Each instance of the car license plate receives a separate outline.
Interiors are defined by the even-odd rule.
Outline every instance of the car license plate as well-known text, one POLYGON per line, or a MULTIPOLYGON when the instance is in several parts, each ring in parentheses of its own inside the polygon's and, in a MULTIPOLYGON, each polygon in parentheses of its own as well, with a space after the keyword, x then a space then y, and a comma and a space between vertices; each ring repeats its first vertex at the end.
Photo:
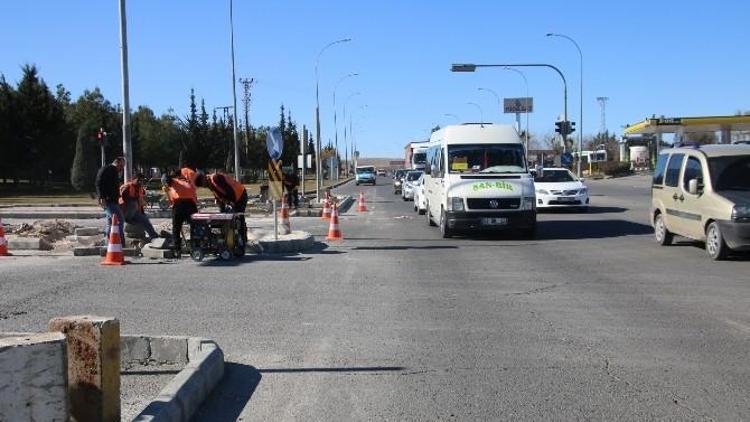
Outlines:
POLYGON ((501 225, 507 225, 509 219, 505 218, 482 218, 481 221, 482 225, 490 225, 494 226, 501 225))
POLYGON ((560 202, 574 202, 575 200, 575 198, 571 197, 558 197, 557 201, 558 200, 560 202))

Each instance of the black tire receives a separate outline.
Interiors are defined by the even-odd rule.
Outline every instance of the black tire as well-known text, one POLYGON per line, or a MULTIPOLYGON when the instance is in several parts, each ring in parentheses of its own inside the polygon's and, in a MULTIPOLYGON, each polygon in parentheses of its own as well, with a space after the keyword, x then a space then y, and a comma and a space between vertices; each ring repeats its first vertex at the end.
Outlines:
POLYGON ((429 204, 427 204, 425 212, 426 218, 426 220, 428 224, 428 226, 434 227, 436 225, 432 219, 429 207, 429 204))
POLYGON ((201 247, 196 247, 191 250, 190 255, 193 260, 197 262, 199 262, 203 260, 204 256, 205 256, 203 251, 201 247))
POLYGON ((222 260, 227 261, 231 260, 233 256, 232 252, 227 249, 223 250, 222 250, 218 257, 222 260))
POLYGON ((449 238, 453 236, 453 232, 448 226, 446 213, 441 208, 440 227, 440 231, 442 235, 443 238, 449 238))
POLYGON ((654 223, 655 239, 658 245, 665 246, 671 245, 673 239, 673 235, 666 227, 662 214, 658 213, 654 218, 654 223))
POLYGON ((417 211, 419 215, 423 215, 425 214, 425 210, 423 209, 421 209, 417 208, 417 211))
POLYGON ((725 259, 728 255, 729 249, 724 239, 719 226, 716 222, 711 222, 706 229, 706 252, 711 259, 716 261, 725 259))

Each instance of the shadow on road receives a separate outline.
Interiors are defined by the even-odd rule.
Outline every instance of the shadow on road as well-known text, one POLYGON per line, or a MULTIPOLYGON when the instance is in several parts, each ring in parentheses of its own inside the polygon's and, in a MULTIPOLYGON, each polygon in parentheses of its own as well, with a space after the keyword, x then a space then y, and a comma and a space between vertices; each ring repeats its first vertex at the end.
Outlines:
POLYGON ((538 213, 549 214, 563 213, 570 214, 581 214, 583 215, 588 214, 622 213, 627 211, 627 209, 622 207, 602 206, 589 206, 587 211, 581 211, 575 208, 544 208, 538 209, 538 213))
POLYGON ((202 421, 233 422, 237 420, 262 380, 262 376, 259 370, 252 366, 226 362, 225 367, 225 373, 223 378, 194 415, 191 421, 202 421))
POLYGON ((448 245, 428 245, 426 246, 376 246, 368 247, 364 246, 358 247, 353 247, 352 250, 371 250, 375 251, 382 250, 427 250, 450 249, 458 249, 458 246, 448 245))
POLYGON ((648 225, 624 220, 592 220, 570 221, 559 220, 557 221, 539 221, 536 240, 587 239, 596 239, 609 238, 633 235, 644 235, 653 233, 652 227, 648 225))
POLYGON ((318 367, 296 368, 260 368, 256 370, 262 374, 273 373, 337 373, 360 372, 381 372, 402 371, 406 369, 405 367, 397 366, 374 366, 370 367, 318 367))

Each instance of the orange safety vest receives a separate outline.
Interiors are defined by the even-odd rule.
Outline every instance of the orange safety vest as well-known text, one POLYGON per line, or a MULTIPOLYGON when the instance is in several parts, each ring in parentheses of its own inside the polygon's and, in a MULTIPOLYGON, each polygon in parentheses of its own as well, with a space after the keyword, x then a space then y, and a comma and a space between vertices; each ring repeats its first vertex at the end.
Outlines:
MULTIPOLYGON (((212 191, 217 191, 221 194, 226 198, 231 196, 221 188, 214 180, 217 177, 223 177, 226 183, 229 185, 233 192, 233 200, 238 201, 245 190, 245 186, 233 178, 229 176, 224 174, 215 173, 208 176, 208 180, 212 187, 212 191)), ((217 197, 217 199, 223 199, 219 197, 215 194, 217 197)))
POLYGON ((196 188, 192 182, 179 178, 173 178, 167 190, 168 198, 173 205, 178 200, 190 200, 197 205, 197 195, 196 188))
POLYGON ((135 182, 131 181, 122 185, 120 188, 120 193, 119 204, 124 205, 125 201, 123 197, 126 193, 129 199, 134 200, 140 201, 145 195, 145 189, 141 186, 140 188, 135 182))

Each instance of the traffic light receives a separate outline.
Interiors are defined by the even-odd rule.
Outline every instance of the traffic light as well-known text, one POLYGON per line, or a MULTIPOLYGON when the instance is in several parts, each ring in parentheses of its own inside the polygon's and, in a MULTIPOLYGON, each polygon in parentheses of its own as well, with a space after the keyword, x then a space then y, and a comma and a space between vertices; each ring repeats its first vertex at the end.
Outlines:
POLYGON ((97 140, 100 144, 103 143, 106 135, 106 132, 102 129, 104 128, 100 128, 96 135, 97 140))
POLYGON ((575 132, 575 122, 567 122, 567 134, 571 134, 571 133, 575 132))
POLYGON ((555 124, 556 127, 555 132, 560 134, 562 135, 564 134, 563 123, 565 122, 561 121, 556 121, 555 124))
POLYGON ((567 121, 558 121, 554 123, 556 127, 555 132, 560 134, 563 136, 569 135, 575 131, 575 122, 567 121))

